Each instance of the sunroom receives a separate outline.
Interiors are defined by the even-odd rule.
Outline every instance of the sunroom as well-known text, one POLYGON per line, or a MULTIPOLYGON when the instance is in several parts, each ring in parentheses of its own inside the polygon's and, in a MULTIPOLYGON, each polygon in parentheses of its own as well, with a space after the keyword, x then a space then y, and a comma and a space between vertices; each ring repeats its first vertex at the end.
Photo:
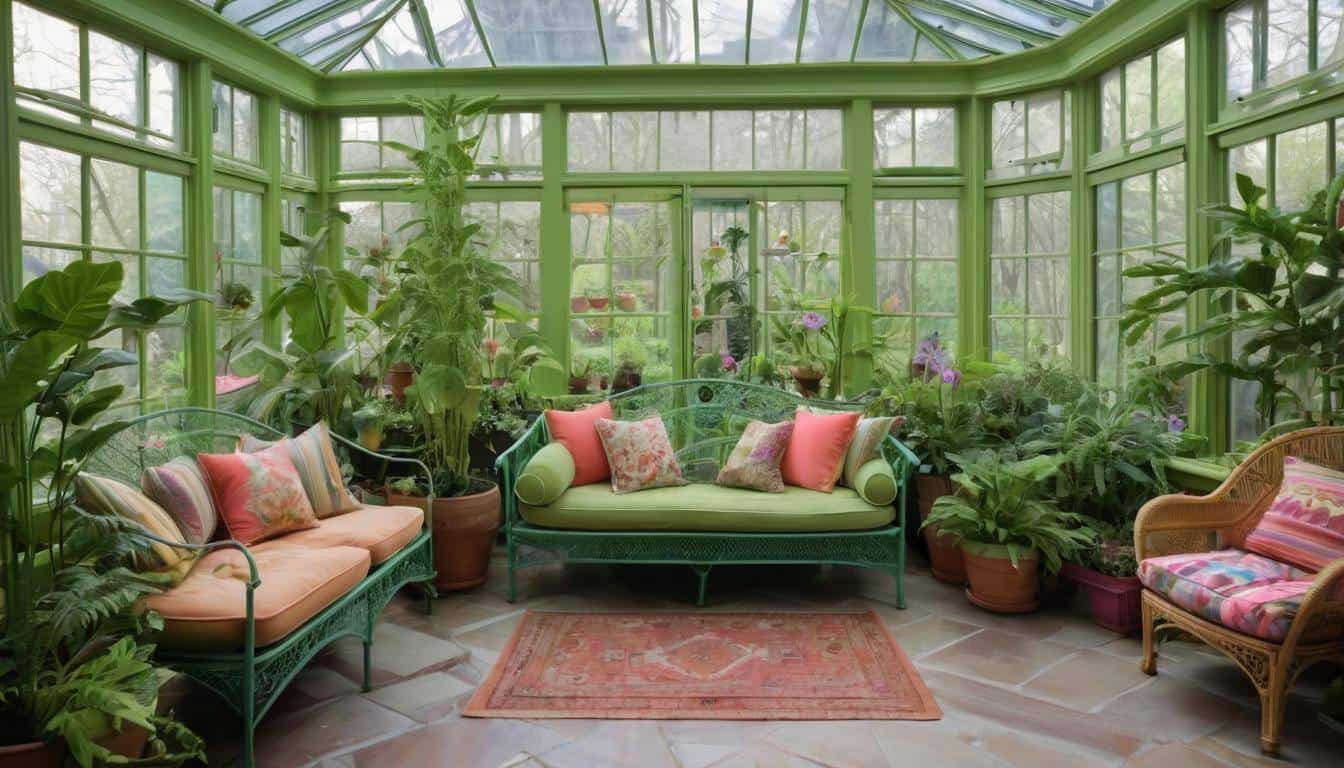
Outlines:
POLYGON ((0 339, 0 763, 7 765, 448 765, 475 768, 991 765, 1232 766, 1344 763, 1344 0, 0 0, 2 56, 0 339))

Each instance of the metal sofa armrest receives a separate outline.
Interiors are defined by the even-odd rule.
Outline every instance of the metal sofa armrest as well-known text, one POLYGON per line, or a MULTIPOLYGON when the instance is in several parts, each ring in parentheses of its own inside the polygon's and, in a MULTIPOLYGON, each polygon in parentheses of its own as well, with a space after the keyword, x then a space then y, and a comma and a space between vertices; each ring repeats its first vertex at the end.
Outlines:
POLYGON ((498 455, 495 462, 496 476, 500 491, 501 502, 504 512, 504 524, 507 529, 519 520, 518 505, 514 490, 518 477, 535 454, 550 441, 543 418, 539 417, 514 443, 498 455))

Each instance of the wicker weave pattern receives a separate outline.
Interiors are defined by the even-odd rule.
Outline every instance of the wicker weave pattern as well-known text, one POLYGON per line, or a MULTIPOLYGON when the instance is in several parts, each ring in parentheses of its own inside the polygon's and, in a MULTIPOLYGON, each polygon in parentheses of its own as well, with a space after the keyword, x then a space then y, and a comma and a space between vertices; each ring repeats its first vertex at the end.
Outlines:
MULTIPOLYGON (((1156 633, 1172 629, 1191 634, 1233 659, 1253 682, 1260 696, 1262 713, 1261 750, 1274 755, 1279 749, 1287 692, 1304 669, 1322 660, 1344 661, 1344 639, 1339 639, 1339 627, 1344 621, 1344 558, 1321 570, 1302 599, 1297 616, 1281 644, 1238 633, 1183 610, 1146 588, 1143 595, 1143 671, 1156 674, 1156 633)), ((1293 456, 1321 466, 1344 471, 1344 427, 1314 427, 1282 436, 1257 449, 1208 496, 1166 495, 1151 500, 1140 510, 1135 527, 1135 549, 1139 560, 1160 555, 1205 552, 1229 546, 1239 547, 1272 503, 1282 482, 1285 457, 1293 456)))

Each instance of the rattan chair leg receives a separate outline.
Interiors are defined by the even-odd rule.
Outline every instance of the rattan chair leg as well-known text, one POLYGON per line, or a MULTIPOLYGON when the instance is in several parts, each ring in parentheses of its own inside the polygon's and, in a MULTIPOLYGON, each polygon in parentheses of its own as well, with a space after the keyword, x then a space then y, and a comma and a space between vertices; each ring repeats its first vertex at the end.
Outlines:
POLYGON ((1148 675, 1157 675, 1155 640, 1155 619, 1153 610, 1147 601, 1142 601, 1141 606, 1142 636, 1142 656, 1140 662, 1141 670, 1148 675))
POLYGON ((1261 751, 1267 755, 1278 755, 1288 688, 1287 672, 1283 665, 1274 660, 1271 664, 1268 683, 1265 689, 1260 692, 1261 708, 1261 751))

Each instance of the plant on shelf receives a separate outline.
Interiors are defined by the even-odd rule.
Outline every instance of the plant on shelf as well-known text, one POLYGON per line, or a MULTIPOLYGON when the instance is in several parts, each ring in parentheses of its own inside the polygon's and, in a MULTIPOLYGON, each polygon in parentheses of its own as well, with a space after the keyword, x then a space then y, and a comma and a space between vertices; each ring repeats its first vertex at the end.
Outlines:
POLYGON ((1072 557, 1091 542, 1094 535, 1084 515, 1062 510, 1051 497, 1051 481, 1057 470, 1058 459, 1046 455, 1023 460, 1007 460, 994 451, 983 451, 973 455, 955 455, 950 457, 962 470, 953 477, 957 492, 937 498, 923 528, 937 527, 938 536, 957 542, 965 553, 969 600, 990 611, 1010 613, 1028 612, 1036 609, 1040 568, 1051 574, 1058 571, 1065 558, 1072 557))
POLYGON ((1173 381, 1202 370, 1258 384, 1256 407, 1263 424, 1268 425, 1265 437, 1316 423, 1340 422, 1344 389, 1344 251, 1344 234, 1337 216, 1344 184, 1344 173, 1334 178, 1326 189, 1317 192, 1306 211, 1285 211, 1261 205, 1267 193, 1245 174, 1237 174, 1236 186, 1243 205, 1215 205, 1204 208, 1204 214, 1227 227, 1219 240, 1237 245, 1225 259, 1219 253, 1207 266, 1189 267, 1182 256, 1125 269, 1125 277, 1155 280, 1153 289, 1135 301, 1120 323, 1127 344, 1135 345, 1148 336, 1163 316, 1182 311, 1193 302, 1227 307, 1188 333, 1169 333, 1162 342, 1167 346, 1199 345, 1201 349, 1179 361, 1159 367, 1173 381), (1230 359, 1222 359, 1209 348, 1226 339, 1235 348, 1230 359))
POLYGON ((519 320, 504 301, 520 293, 518 282, 508 267, 496 261, 474 240, 481 226, 464 223, 465 181, 472 176, 484 121, 472 121, 487 111, 494 99, 408 98, 408 103, 422 114, 429 139, 424 149, 387 141, 385 145, 406 155, 418 172, 424 193, 420 232, 403 248, 399 284, 403 321, 393 346, 416 370, 415 382, 404 391, 425 435, 424 458, 432 474, 433 498, 407 499, 431 510, 437 528, 452 533, 434 537, 438 588, 461 589, 483 583, 495 534, 500 522, 498 487, 471 476, 469 441, 480 410, 483 349, 489 318, 519 320))
POLYGON ((225 309, 241 312, 250 309, 254 302, 254 295, 250 287, 244 283, 236 281, 224 283, 219 291, 219 305, 225 309))
POLYGON ((159 676, 149 660, 155 648, 139 638, 162 624, 155 614, 135 611, 137 601, 171 583, 170 574, 138 573, 132 566, 153 544, 142 528, 123 520, 88 514, 74 501, 74 483, 87 459, 126 425, 107 416, 123 394, 123 385, 101 383, 99 374, 139 363, 134 353, 98 345, 116 333, 146 330, 191 301, 211 301, 210 295, 183 291, 122 304, 113 300, 123 281, 122 264, 76 261, 62 270, 49 272, 29 282, 0 316, 0 440, 5 461, 0 466, 0 570, 3 574, 4 612, 0 616, 0 746, 26 745, 9 751, 11 759, 40 751, 65 749, 84 768, 140 755, 115 755, 107 749, 111 737, 137 726, 149 734, 149 762, 171 764, 204 758, 201 742, 183 726, 155 714, 159 676))
POLYGON ((728 315, 725 321, 728 351, 737 360, 751 359, 755 352, 756 315, 750 297, 750 269, 744 269, 740 251, 749 238, 748 232, 735 225, 725 229, 716 242, 723 244, 711 247, 710 252, 716 249, 727 252, 730 273, 722 279, 714 281, 706 288, 702 306, 710 315, 728 315))
POLYGON ((325 421, 334 429, 342 428, 346 408, 360 390, 355 380, 354 351, 343 339, 341 306, 362 317, 368 310, 369 286, 359 276, 343 268, 332 268, 322 264, 335 220, 350 222, 349 214, 332 209, 315 235, 301 237, 281 232, 281 245, 303 249, 296 263, 278 273, 280 285, 268 299, 264 316, 274 320, 283 313, 288 319, 290 341, 282 351, 256 342, 240 358, 238 364, 259 373, 266 388, 248 407, 248 416, 263 421, 281 421, 295 426, 325 421))
POLYGON ((644 340, 632 335, 619 337, 614 344, 614 352, 617 363, 617 369, 612 379, 612 393, 619 392, 641 386, 643 371, 648 361, 648 354, 644 340))

